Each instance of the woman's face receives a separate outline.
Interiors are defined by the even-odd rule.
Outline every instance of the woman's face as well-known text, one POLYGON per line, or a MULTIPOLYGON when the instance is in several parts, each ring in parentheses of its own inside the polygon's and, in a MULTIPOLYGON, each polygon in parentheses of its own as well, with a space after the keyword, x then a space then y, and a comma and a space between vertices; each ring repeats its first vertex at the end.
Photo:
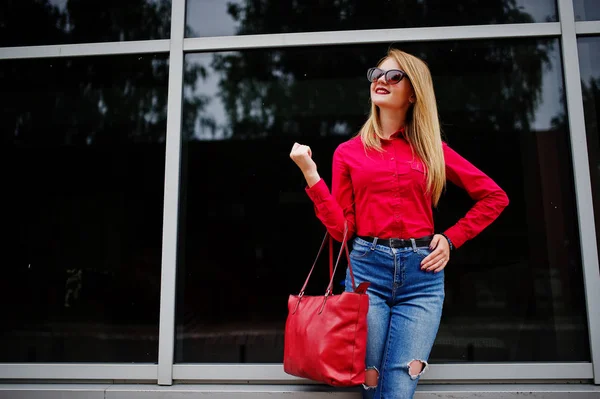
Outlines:
MULTIPOLYGON (((410 99, 414 92, 411 84, 409 80, 406 76, 397 84, 386 83, 384 75, 377 80, 371 83, 370 90, 371 98, 372 102, 380 108, 395 110, 402 110, 406 111, 410 105, 410 99)), ((393 69, 402 70, 397 62, 392 58, 387 57, 378 67, 384 71, 393 69)), ((414 101, 414 97, 411 99, 414 101)))

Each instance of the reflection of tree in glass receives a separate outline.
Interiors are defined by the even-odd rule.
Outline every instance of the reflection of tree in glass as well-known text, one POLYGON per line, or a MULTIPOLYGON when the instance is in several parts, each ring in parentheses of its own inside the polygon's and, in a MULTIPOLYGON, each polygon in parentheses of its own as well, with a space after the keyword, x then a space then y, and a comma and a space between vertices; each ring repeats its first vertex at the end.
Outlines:
MULTIPOLYGON (((600 78, 590 77, 589 85, 582 81, 582 85, 584 112, 586 125, 586 133, 587 137, 590 172, 592 183, 592 190, 594 205, 595 224, 597 232, 600 225, 600 132, 598 124, 598 119, 600 116, 600 78)), ((597 244, 600 248, 600 234, 597 233, 597 244)))
POLYGON ((257 0, 237 0, 228 2, 228 12, 238 24, 237 34, 283 33, 321 31, 390 28, 459 25, 516 23, 534 22, 533 18, 520 10, 516 0, 490 0, 483 3, 479 0, 461 0, 457 1, 439 0, 398 0, 374 2, 366 0, 319 0, 297 1, 257 0), (475 11, 477 16, 472 16, 475 11), (375 23, 374 18, 378 19, 375 23))
POLYGON ((47 0, 6 0, 2 2, 0 14, 0 47, 39 44, 42 37, 46 44, 51 43, 65 43, 65 34, 64 30, 66 23, 66 19, 65 15, 61 13, 60 9, 47 0))
POLYGON ((598 138, 600 134, 598 123, 598 116, 600 116, 600 78, 595 79, 591 77, 588 85, 583 82, 582 83, 583 98, 585 119, 586 119, 586 130, 589 134, 594 135, 598 138))
POLYGON ((78 0, 68 0, 66 9, 69 26, 69 34, 77 38, 77 42, 96 41, 109 41, 144 40, 168 38, 170 34, 170 22, 171 0, 129 0, 125 3, 120 0, 100 1, 78 0))
POLYGON ((206 80, 208 76, 208 72, 205 66, 193 62, 184 62, 184 92, 182 122, 182 133, 186 138, 191 139, 194 135, 198 124, 201 131, 208 130, 211 137, 216 136, 217 125, 214 117, 205 111, 206 107, 212 99, 209 95, 196 92, 195 87, 199 79, 206 80))
POLYGON ((76 43, 130 40, 164 39, 169 37, 171 0, 129 0, 125 3, 119 0, 4 0, 0 14, 0 46, 76 43))
MULTIPOLYGON (((368 90, 364 72, 385 54, 387 45, 356 46, 296 48, 281 50, 255 50, 215 55, 212 66, 220 75, 219 94, 225 106, 231 135, 236 138, 263 137, 273 134, 308 135, 352 134, 358 130, 368 111, 368 90)), ((521 39, 517 42, 509 41, 438 42, 423 44, 408 43, 397 46, 424 59, 433 71, 443 124, 477 123, 479 127, 497 131, 520 129, 528 130, 541 96, 543 68, 550 65, 548 55, 552 41, 521 39)), ((238 24, 238 34, 245 34, 275 30, 286 32, 357 29, 367 27, 369 23, 363 16, 372 13, 373 3, 366 0, 340 1, 318 1, 318 9, 304 4, 274 0, 247 1, 242 4, 229 3, 229 13, 238 24)), ((473 0, 452 1, 430 0, 419 2, 407 1, 400 7, 398 2, 382 2, 378 4, 377 17, 385 20, 382 25, 397 26, 420 26, 445 26, 449 11, 478 9, 480 23, 504 23, 533 22, 531 16, 520 11, 514 0, 489 0, 483 9, 473 0)))
POLYGON ((137 55, 84 58, 24 60, 6 61, 0 65, 2 85, 5 89, 0 99, 3 110, 3 117, 0 124, 7 140, 16 144, 48 145, 107 144, 131 140, 148 142, 163 141, 165 136, 168 64, 166 56, 137 55))
MULTIPOLYGON (((4 94, 1 98, 4 117, 0 123, 2 130, 12 136, 9 141, 42 143, 91 144, 125 140, 146 141, 164 141, 165 136, 168 72, 167 56, 139 55, 6 61, 1 65, 4 94)), ((170 0, 130 0, 126 6, 114 1, 98 1, 68 0, 63 7, 54 6, 52 1, 28 0, 8 1, 7 13, 0 15, 0 39, 3 45, 10 45, 10 41, 17 37, 26 44, 38 43, 41 35, 50 43, 147 39, 168 37, 170 26, 170 0)), ((185 80, 196 79, 199 72, 193 68, 187 68, 185 80)))
MULTIPOLYGON (((599 143, 599 139, 600 131, 598 130, 597 115, 600 115, 600 78, 590 77, 589 83, 581 80, 583 102, 586 128, 586 132, 588 137, 588 146, 592 143, 596 144, 599 143)), ((554 129, 562 128, 566 129, 567 125, 567 118, 565 112, 565 100, 563 96, 561 100, 563 112, 553 118, 551 122, 554 129)), ((600 149, 600 145, 593 147, 600 149)), ((589 148, 590 152, 593 148, 589 148)))

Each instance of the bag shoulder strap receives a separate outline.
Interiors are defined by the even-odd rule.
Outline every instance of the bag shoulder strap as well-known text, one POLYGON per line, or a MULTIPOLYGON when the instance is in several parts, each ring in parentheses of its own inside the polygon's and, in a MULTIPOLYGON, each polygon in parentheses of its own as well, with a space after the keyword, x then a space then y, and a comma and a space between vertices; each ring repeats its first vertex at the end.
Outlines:
POLYGON ((333 240, 330 234, 327 231, 312 266, 298 296, 303 296, 308 283, 317 262, 327 242, 329 241, 329 252, 330 256, 329 258, 330 280, 326 291, 326 295, 330 294, 332 290, 334 276, 338 266, 342 253, 345 252, 347 258, 350 275, 351 277, 353 290, 356 290, 356 286, 347 244, 348 226, 346 221, 344 230, 344 234, 341 247, 334 267, 333 262, 333 240))

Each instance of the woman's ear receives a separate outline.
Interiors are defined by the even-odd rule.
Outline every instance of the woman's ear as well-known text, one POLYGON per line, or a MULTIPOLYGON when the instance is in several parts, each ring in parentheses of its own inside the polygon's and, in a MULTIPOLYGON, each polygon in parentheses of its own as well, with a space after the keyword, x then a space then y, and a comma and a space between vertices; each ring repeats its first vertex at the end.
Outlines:
POLYGON ((416 102, 416 97, 414 93, 409 97, 409 101, 412 105, 413 104, 416 102))

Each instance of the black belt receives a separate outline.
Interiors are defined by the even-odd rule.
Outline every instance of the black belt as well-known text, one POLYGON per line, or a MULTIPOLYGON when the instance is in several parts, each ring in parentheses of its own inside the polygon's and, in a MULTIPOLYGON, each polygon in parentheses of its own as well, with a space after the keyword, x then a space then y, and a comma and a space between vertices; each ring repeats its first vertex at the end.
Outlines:
MULTIPOLYGON (((412 243, 411 239, 403 239, 395 238, 385 239, 372 237, 362 236, 357 237, 361 239, 367 241, 371 243, 375 243, 379 245, 387 246, 393 248, 401 248, 412 247, 412 243)), ((427 236, 414 239, 415 243, 417 247, 429 246, 432 239, 433 239, 433 235, 429 235, 431 236, 427 236)))

